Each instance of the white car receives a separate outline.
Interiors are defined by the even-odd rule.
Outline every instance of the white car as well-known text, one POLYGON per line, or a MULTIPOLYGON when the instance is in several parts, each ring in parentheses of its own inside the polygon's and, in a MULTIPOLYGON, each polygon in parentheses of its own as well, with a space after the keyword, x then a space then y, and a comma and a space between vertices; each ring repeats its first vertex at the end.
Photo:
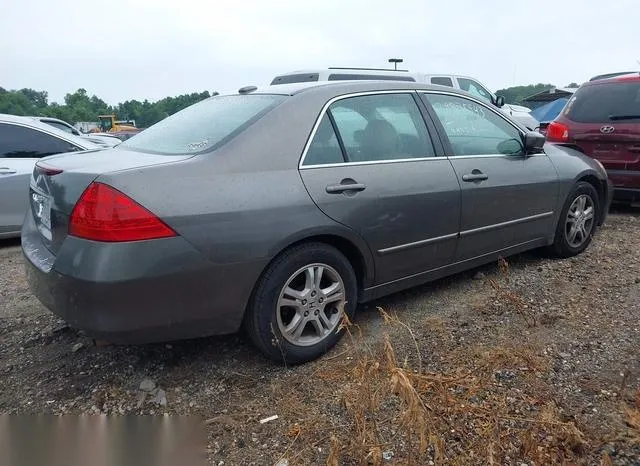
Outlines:
POLYGON ((505 103, 503 96, 497 96, 475 78, 467 76, 448 74, 430 74, 409 72, 405 70, 375 69, 365 68, 333 68, 287 72, 277 76, 272 80, 271 85, 301 82, 325 81, 362 80, 382 80, 409 81, 427 84, 433 84, 460 89, 469 93, 492 104, 531 130, 535 130, 539 124, 537 120, 531 116, 529 108, 505 103))
POLYGON ((106 147, 113 147, 122 142, 120 139, 115 136, 104 133, 90 133, 86 134, 81 132, 76 128, 64 121, 56 118, 48 117, 30 117, 36 120, 54 127, 66 132, 90 141, 91 142, 106 147))
POLYGON ((0 114, 0 238, 18 237, 28 204, 28 191, 30 178, 36 162, 43 157, 55 154, 67 152, 104 149, 104 147, 93 143, 88 140, 59 129, 30 117, 24 117, 0 114))

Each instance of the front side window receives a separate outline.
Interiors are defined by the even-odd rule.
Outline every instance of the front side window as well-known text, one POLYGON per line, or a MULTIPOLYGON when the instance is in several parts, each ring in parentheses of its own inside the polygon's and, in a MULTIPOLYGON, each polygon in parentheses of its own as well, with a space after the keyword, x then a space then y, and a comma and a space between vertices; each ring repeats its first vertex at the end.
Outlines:
POLYGON ((51 155, 79 150, 82 150, 71 143, 34 129, 11 124, 0 123, 0 158, 39 158, 51 155))
POLYGON ((430 79, 431 83, 431 84, 447 86, 448 87, 453 87, 453 82, 451 78, 449 77, 433 77, 430 79))
POLYGON ((146 152, 169 155, 195 154, 213 150, 231 139, 260 118, 287 97, 280 95, 272 95, 250 94, 242 95, 216 96, 190 106, 164 119, 122 143, 118 147, 146 152))
POLYGON ((491 155, 495 154, 510 155, 522 155, 524 151, 521 134, 517 129, 494 112, 471 100, 457 96, 434 94, 424 94, 427 100, 431 105, 441 123, 450 142, 453 154, 457 156, 468 155, 491 155))
POLYGON ((416 103, 410 94, 381 94, 346 98, 333 103, 328 110, 333 118, 344 147, 346 161, 351 162, 378 161, 430 157, 436 155, 424 121, 416 103))
POLYGON ((490 93, 476 81, 470 79, 457 77, 461 89, 468 92, 473 95, 490 103, 492 103, 492 98, 490 93))

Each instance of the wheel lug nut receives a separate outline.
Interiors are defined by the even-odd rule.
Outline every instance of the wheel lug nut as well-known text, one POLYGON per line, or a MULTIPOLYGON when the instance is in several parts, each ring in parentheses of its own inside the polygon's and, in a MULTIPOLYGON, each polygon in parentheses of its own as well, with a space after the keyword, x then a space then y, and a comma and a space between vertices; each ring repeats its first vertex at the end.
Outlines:
POLYGON ((307 304, 307 300, 305 299, 303 299, 302 302, 303 305, 306 305, 307 304))
POLYGON ((319 303, 321 303, 325 300, 323 298, 319 298, 319 303))
POLYGON ((314 313, 314 315, 317 315, 315 316, 319 315, 319 311, 317 309, 314 313))
POLYGON ((316 296, 316 292, 314 290, 312 293, 311 291, 311 296, 314 297, 316 296))

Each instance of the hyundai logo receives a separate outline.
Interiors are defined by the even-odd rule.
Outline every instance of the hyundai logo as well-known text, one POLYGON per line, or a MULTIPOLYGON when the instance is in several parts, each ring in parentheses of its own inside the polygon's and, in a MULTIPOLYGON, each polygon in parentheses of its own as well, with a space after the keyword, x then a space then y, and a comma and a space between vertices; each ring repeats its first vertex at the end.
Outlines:
POLYGON ((616 129, 612 126, 603 126, 600 128, 600 132, 604 134, 610 134, 614 132, 615 130, 616 129))

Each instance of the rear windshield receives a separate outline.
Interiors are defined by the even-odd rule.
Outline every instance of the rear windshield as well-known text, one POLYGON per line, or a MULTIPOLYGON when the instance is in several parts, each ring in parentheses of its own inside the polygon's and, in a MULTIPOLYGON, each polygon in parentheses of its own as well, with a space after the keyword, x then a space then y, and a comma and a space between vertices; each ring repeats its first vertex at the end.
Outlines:
POLYGON ((286 84, 308 82, 314 82, 319 80, 319 73, 307 73, 305 74, 299 74, 278 76, 273 79, 270 85, 286 84))
POLYGON ((217 96, 198 103, 172 115, 127 140, 118 146, 120 148, 167 155, 195 154, 212 150, 227 142, 287 97, 280 95, 257 95, 248 95, 217 96))
POLYGON ((580 123, 602 123, 615 121, 624 122, 640 122, 640 80, 631 82, 620 82, 591 85, 580 88, 569 101, 564 111, 564 115, 571 120, 580 123))

